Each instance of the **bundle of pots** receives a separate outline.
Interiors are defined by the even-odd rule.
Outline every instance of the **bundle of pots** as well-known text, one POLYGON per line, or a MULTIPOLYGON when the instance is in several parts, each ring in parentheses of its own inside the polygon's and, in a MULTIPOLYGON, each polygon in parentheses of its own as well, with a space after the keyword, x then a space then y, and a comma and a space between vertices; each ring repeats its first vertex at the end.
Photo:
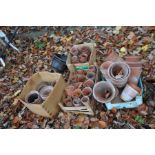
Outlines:
POLYGON ((100 65, 100 70, 102 74, 102 78, 105 80, 95 84, 93 91, 93 95, 96 100, 101 103, 106 103, 110 102, 116 98, 117 97, 118 97, 124 102, 132 101, 137 95, 141 95, 141 89, 138 85, 139 80, 141 75, 142 69, 142 64, 140 60, 142 58, 138 56, 126 56, 124 61, 119 59, 117 60, 115 59, 106 61, 100 65))
POLYGON ((71 54, 71 63, 74 64, 81 63, 85 63, 89 61, 91 53, 91 50, 89 46, 84 45, 81 47, 77 46, 73 46, 70 52, 71 54))
POLYGON ((25 98, 25 102, 31 104, 41 104, 47 99, 49 95, 53 90, 54 86, 55 86, 56 82, 41 82, 35 90, 31 90, 26 96, 25 98))
POLYGON ((92 96, 93 90, 92 90, 94 86, 96 78, 96 67, 94 66, 90 66, 88 70, 81 70, 75 71, 75 72, 71 74, 69 81, 69 85, 65 88, 65 96, 63 100, 63 102, 64 106, 71 107, 77 107, 87 104, 85 103, 90 103, 90 100, 92 96))

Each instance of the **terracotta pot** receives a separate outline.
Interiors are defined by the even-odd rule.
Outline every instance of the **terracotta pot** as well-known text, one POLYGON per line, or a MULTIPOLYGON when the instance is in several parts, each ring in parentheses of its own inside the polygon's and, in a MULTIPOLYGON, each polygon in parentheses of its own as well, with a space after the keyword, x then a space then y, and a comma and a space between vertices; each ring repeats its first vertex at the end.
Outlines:
POLYGON ((74 86, 74 89, 81 88, 81 87, 83 83, 84 82, 75 82, 77 83, 73 83, 72 86, 74 86))
POLYGON ((102 70, 107 70, 108 68, 112 63, 111 61, 107 61, 103 63, 102 63, 100 67, 102 70))
POLYGON ((139 56, 125 56, 125 61, 132 62, 136 62, 141 61, 139 60, 143 57, 139 56))
POLYGON ((85 87, 82 91, 82 95, 85 96, 91 96, 92 94, 92 89, 89 87, 85 87))
POLYGON ((96 67, 94 66, 90 66, 89 68, 89 72, 93 72, 96 73, 96 67))
POLYGON ((108 68, 108 70, 107 74, 109 79, 116 87, 120 88, 124 86, 125 86, 125 85, 127 82, 131 72, 131 70, 129 66, 129 65, 124 62, 116 62, 112 63, 108 68))
POLYGON ((73 94, 74 88, 75 90, 74 86, 71 85, 67 87, 66 86, 65 91, 67 96, 72 96, 73 94))
POLYGON ((103 63, 102 63, 100 67, 100 70, 104 78, 105 77, 107 80, 108 78, 108 67, 113 63, 111 61, 107 61, 103 63))
POLYGON ((139 61, 135 62, 126 61, 127 64, 131 67, 142 67, 142 62, 139 61))
POLYGON ((82 103, 81 102, 80 98, 76 97, 77 98, 73 98, 73 105, 76 107, 81 106, 82 103))
POLYGON ((88 72, 86 76, 87 79, 95 80, 95 73, 93 72, 88 72))
POLYGON ((114 99, 116 93, 116 89, 115 88, 112 84, 111 82, 107 81, 103 81, 96 83, 94 86, 93 91, 93 95, 95 99, 96 100, 100 103, 105 103, 109 102, 114 99))
POLYGON ((79 89, 75 89, 73 92, 72 96, 75 97, 80 97, 81 95, 81 89, 77 88, 79 89))
POLYGON ((140 94, 141 92, 141 88, 140 88, 136 85, 130 82, 131 83, 128 83, 130 86, 140 94))
POLYGON ((77 56, 79 52, 78 48, 74 47, 71 49, 71 54, 75 56, 77 56))
POLYGON ((68 97, 64 99, 63 102, 65 105, 65 106, 70 107, 72 107, 73 106, 71 97, 68 97))
POLYGON ((80 49, 81 53, 83 53, 89 55, 90 55, 91 51, 90 47, 86 46, 81 47, 81 51, 80 49))
POLYGON ((41 104, 43 102, 41 97, 38 91, 32 90, 25 98, 25 102, 31 104, 41 104))
POLYGON ((85 72, 82 70, 77 70, 76 73, 78 74, 85 75, 85 72))
POLYGON ((81 98, 81 102, 85 105, 85 104, 90 102, 89 97, 88 96, 84 96, 81 98))
POLYGON ((88 80, 84 82, 84 85, 85 87, 89 87, 93 88, 94 84, 94 81, 90 79, 88 79, 88 80))
POLYGON ((72 56, 71 58, 71 62, 74 63, 78 63, 79 61, 77 56, 72 56))
POLYGON ((129 77, 129 80, 127 80, 131 83, 133 83, 137 85, 142 71, 142 68, 140 67, 131 67, 131 73, 129 77))
POLYGON ((85 75, 78 74, 77 77, 77 81, 80 82, 84 82, 86 78, 85 75))
POLYGON ((42 86, 44 87, 40 88, 39 93, 42 99, 45 100, 46 100, 49 95, 53 90, 53 86, 42 86))
POLYGON ((79 62, 84 63, 88 61, 88 56, 89 55, 85 54, 82 53, 79 57, 79 62))

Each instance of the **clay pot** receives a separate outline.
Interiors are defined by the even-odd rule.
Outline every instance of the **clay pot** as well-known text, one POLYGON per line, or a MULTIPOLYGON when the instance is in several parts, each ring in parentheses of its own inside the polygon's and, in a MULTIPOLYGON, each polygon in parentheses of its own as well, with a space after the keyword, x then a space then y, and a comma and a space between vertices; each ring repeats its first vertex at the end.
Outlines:
POLYGON ((86 76, 87 79, 95 80, 95 73, 93 72, 88 72, 86 76))
POLYGON ((110 61, 105 61, 107 62, 102 63, 100 67, 103 71, 104 70, 108 69, 108 67, 113 63, 110 61))
POLYGON ((42 103, 42 99, 38 91, 32 90, 25 98, 26 103, 33 104, 41 104, 42 103))
POLYGON ((90 55, 91 51, 90 47, 86 46, 81 47, 81 51, 80 49, 81 53, 83 53, 89 55, 90 55))
POLYGON ((72 107, 73 106, 71 97, 68 97, 64 99, 63 102, 65 105, 65 106, 70 107, 72 107))
POLYGON ((53 90, 53 86, 44 86, 40 88, 39 93, 42 99, 45 101, 49 95, 53 90))
POLYGON ((143 57, 139 56, 125 56, 125 61, 132 62, 136 62, 141 61, 139 60, 143 57))
POLYGON ((94 66, 90 66, 89 68, 89 72, 93 72, 96 73, 96 67, 94 66))
POLYGON ((87 105, 85 104, 90 102, 90 101, 88 96, 83 96, 81 99, 82 104, 85 105, 87 105))
POLYGON ((78 63, 79 61, 78 62, 78 57, 76 56, 72 56, 71 58, 71 62, 74 63, 78 63))
POLYGON ((85 87, 89 87, 93 88, 94 84, 94 81, 90 79, 88 79, 88 80, 84 82, 84 85, 85 87))
POLYGON ((131 67, 142 67, 142 62, 139 61, 135 62, 126 61, 127 64, 131 67))
POLYGON ((124 62, 116 62, 112 63, 108 68, 108 72, 107 73, 108 77, 113 84, 117 87, 120 88, 124 86, 125 86, 125 85, 127 82, 131 72, 131 70, 129 66, 129 65, 124 62))
POLYGON ((84 82, 86 78, 85 75, 78 74, 77 77, 77 81, 80 82, 84 82))
POLYGON ((133 83, 137 85, 142 71, 142 68, 140 67, 131 67, 131 73, 129 77, 129 80, 127 80, 131 83, 133 83))
POLYGON ((98 101, 100 103, 105 103, 109 102, 114 99, 116 93, 116 89, 115 88, 112 84, 111 82, 107 81, 103 81, 96 83, 94 86, 93 91, 93 95, 96 101, 98 101))
POLYGON ((74 86, 74 89, 80 88, 82 86, 83 82, 75 82, 77 83, 73 83, 72 86, 74 86))
POLYGON ((79 60, 82 64, 83 63, 87 62, 88 58, 88 55, 87 54, 83 54, 83 53, 79 56, 79 60))
POLYGON ((80 98, 77 97, 73 99, 73 105, 76 107, 81 106, 82 103, 81 102, 80 98))
POLYGON ((76 73, 78 74, 85 75, 85 72, 82 70, 77 70, 76 73))
POLYGON ((140 88, 136 85, 132 83, 128 83, 130 86, 140 94, 141 92, 141 88, 140 88))
POLYGON ((71 85, 67 87, 66 86, 65 91, 67 96, 72 96, 74 89, 75 89, 74 86, 71 85))
POLYGON ((122 93, 120 97, 122 100, 127 102, 132 100, 133 99, 139 94, 141 93, 141 89, 136 85, 131 83, 129 84, 126 85, 126 86, 122 92, 122 93))
POLYGON ((79 52, 78 48, 74 47, 71 49, 71 54, 75 56, 77 56, 79 52))
POLYGON ((111 61, 107 61, 103 63, 102 63, 100 67, 100 70, 104 78, 105 77, 107 80, 108 78, 108 72, 107 74, 108 68, 112 63, 111 61))
POLYGON ((92 89, 89 87, 85 87, 82 91, 82 95, 85 96, 91 96, 92 94, 92 89))
POLYGON ((72 96, 75 97, 80 97, 81 95, 81 89, 77 88, 79 89, 75 89, 73 92, 72 96))

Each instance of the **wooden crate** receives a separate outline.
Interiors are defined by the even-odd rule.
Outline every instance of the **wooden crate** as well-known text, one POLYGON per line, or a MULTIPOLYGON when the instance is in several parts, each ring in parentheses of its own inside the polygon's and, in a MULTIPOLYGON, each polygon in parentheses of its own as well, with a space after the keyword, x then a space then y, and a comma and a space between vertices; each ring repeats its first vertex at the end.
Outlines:
MULTIPOLYGON (((66 112, 70 112, 78 114, 78 113, 85 114, 93 116, 94 114, 93 110, 93 106, 95 102, 95 101, 93 97, 93 95, 90 100, 91 100, 90 103, 86 103, 85 105, 77 107, 65 107, 63 104, 63 99, 65 98, 65 94, 64 94, 60 103, 59 104, 59 105, 62 110, 62 111, 66 112)), ((65 85, 67 86, 69 85, 72 74, 75 73, 75 70, 72 70, 71 74, 70 72, 70 76, 67 84, 65 85)), ((95 84, 98 80, 98 77, 99 71, 97 67, 96 68, 96 75, 95 84)))
POLYGON ((71 72, 75 70, 77 66, 78 67, 86 67, 91 65, 95 65, 94 64, 96 61, 96 56, 95 43, 86 43, 82 44, 72 46, 75 47, 76 47, 80 49, 81 47, 86 46, 90 47, 91 51, 91 53, 89 61, 85 63, 81 63, 73 64, 71 62, 71 55, 69 52, 68 54, 66 63, 68 68, 70 71, 71 72))

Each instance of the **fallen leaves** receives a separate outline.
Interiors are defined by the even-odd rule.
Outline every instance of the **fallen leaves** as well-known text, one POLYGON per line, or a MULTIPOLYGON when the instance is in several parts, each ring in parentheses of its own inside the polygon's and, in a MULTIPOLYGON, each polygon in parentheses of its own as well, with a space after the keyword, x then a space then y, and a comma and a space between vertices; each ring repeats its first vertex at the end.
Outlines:
MULTIPOLYGON (((138 108, 140 109, 118 110, 114 108, 110 111, 106 111, 97 107, 95 110, 95 116, 93 117, 85 115, 67 113, 60 112, 58 115, 51 119, 41 117, 32 113, 15 99, 20 93, 25 84, 32 74, 38 71, 51 71, 51 66, 50 66, 52 55, 55 53, 67 53, 74 44, 79 44, 85 42, 95 42, 97 51, 97 64, 101 64, 103 61, 107 53, 113 51, 123 57, 127 54, 134 55, 141 55, 146 62, 143 65, 143 79, 154 79, 155 71, 155 53, 153 49, 155 48, 154 35, 151 31, 155 31, 155 27, 124 27, 119 26, 115 27, 74 27, 76 28, 68 27, 47 27, 51 33, 47 33, 33 39, 30 37, 19 37, 15 39, 15 44, 23 51, 20 53, 16 53, 12 51, 6 51, 7 55, 7 64, 4 72, 0 78, 0 128, 67 128, 65 129, 74 128, 81 128, 85 129, 92 128, 126 128, 125 123, 136 128, 142 128, 141 124, 148 123, 154 129, 153 120, 154 113, 155 111, 154 102, 152 98, 146 101, 148 109, 143 105, 138 108), (152 118, 146 120, 148 115, 152 118)), ((21 28, 21 32, 32 32, 31 27, 21 28)), ((151 94, 151 85, 148 89, 148 94, 151 94)), ((42 31, 43 28, 39 27, 36 30, 42 31)), ((67 73, 63 76, 67 79, 67 73)), ((11 27, 6 28, 11 30, 11 27)))

